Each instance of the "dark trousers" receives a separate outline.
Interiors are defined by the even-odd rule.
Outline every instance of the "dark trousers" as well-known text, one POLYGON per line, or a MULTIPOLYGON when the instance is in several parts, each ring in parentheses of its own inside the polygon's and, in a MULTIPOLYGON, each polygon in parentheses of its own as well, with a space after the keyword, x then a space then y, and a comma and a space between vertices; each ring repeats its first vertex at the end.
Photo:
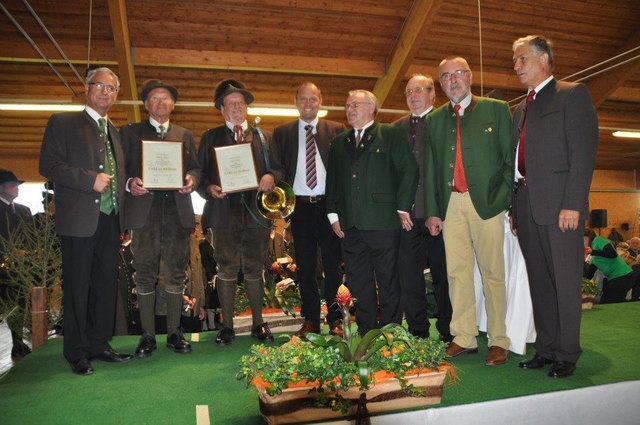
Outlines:
POLYGON ((599 304, 616 303, 626 302, 626 296, 630 289, 632 289, 635 283, 635 277, 632 272, 628 274, 611 280, 606 279, 603 283, 603 292, 599 304))
POLYGON ((63 354, 69 362, 94 356, 107 349, 114 329, 117 280, 118 269, 119 229, 118 215, 113 214, 108 216, 100 212, 97 230, 92 237, 81 237, 61 236, 61 243, 63 274, 64 337, 63 346, 63 354))
POLYGON ((400 230, 366 231, 354 228, 344 231, 343 249, 346 271, 347 284, 352 294, 357 300, 355 304, 355 310, 359 333, 363 335, 371 329, 378 328, 390 323, 400 323, 401 319, 400 300, 400 289, 396 269, 396 263, 400 234, 400 230))
POLYGON ((340 240, 332 229, 327 216, 324 200, 314 203, 303 201, 299 197, 292 218, 291 224, 295 247, 295 252, 298 275, 298 281, 302 304, 301 315, 307 320, 316 324, 320 323, 321 302, 318 285, 318 246, 320 249, 324 279, 324 291, 323 296, 328 307, 327 320, 330 324, 342 318, 338 307, 334 304, 336 294, 342 280, 340 267, 342 258, 340 240))
POLYGON ((584 221, 580 222, 577 230, 562 232, 557 223, 549 225, 539 225, 535 223, 531 214, 530 198, 527 187, 518 187, 516 201, 517 234, 526 264, 532 301, 534 319, 537 335, 535 346, 537 353, 543 357, 559 361, 576 362, 582 351, 579 343, 581 315, 581 284, 584 256, 583 241, 584 221))
POLYGON ((137 292, 141 294, 147 294, 155 292, 157 282, 169 293, 178 294, 183 294, 186 272, 186 268, 189 258, 189 240, 191 229, 182 227, 178 214, 177 208, 174 202, 161 201, 152 206, 145 224, 142 228, 132 230, 132 245, 134 276, 137 292))
POLYGON ((400 230, 400 242, 398 258, 398 271, 401 290, 401 305, 410 332, 415 335, 428 333, 430 325, 427 310, 427 300, 424 277, 424 270, 426 266, 430 267, 437 307, 437 318, 436 327, 441 335, 450 335, 449 325, 451 320, 452 310, 448 292, 448 282, 446 272, 446 263, 444 245, 442 234, 433 237, 427 230, 424 218, 412 218, 414 225, 410 231, 400 230))

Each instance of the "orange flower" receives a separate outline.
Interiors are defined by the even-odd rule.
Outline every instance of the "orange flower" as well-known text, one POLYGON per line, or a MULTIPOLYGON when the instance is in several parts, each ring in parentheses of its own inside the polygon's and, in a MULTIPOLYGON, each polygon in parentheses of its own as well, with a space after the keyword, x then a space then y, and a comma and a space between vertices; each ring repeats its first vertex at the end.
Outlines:
POLYGON ((341 284, 337 292, 336 296, 335 301, 342 306, 350 306, 351 303, 354 299, 351 294, 348 288, 343 284, 341 284))

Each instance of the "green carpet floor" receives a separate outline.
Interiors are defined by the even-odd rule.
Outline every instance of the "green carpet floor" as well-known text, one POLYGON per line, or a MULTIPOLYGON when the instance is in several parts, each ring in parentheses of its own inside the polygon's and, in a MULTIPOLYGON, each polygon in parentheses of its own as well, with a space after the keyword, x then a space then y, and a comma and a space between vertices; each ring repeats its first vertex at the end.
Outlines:
MULTIPOLYGON (((208 405, 211 424, 260 424, 257 395, 236 378, 238 360, 254 342, 250 337, 238 337, 232 346, 221 348, 213 344, 214 332, 200 334, 201 342, 193 342, 193 353, 185 355, 175 354, 164 347, 164 336, 159 336, 159 349, 152 357, 123 364, 92 362, 96 373, 87 377, 74 376, 62 355, 62 340, 50 341, 20 362, 0 382, 0 425, 53 424, 194 424, 196 405, 208 405)), ((545 370, 525 371, 516 366, 523 356, 511 355, 508 364, 496 367, 485 367, 486 337, 480 336, 480 354, 462 356, 453 360, 458 373, 458 382, 446 384, 442 403, 434 408, 625 381, 640 379, 640 328, 640 302, 613 305, 597 306, 583 314, 582 333, 583 354, 574 377, 558 380, 547 378, 545 370)), ((137 336, 116 337, 111 344, 120 352, 133 352, 137 343, 137 336)))

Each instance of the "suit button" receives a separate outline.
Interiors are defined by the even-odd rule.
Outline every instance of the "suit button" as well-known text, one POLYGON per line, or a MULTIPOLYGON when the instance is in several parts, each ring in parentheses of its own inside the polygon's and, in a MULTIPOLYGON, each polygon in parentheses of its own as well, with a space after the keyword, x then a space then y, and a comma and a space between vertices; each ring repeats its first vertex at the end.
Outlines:
POLYGON ((447 184, 450 188, 452 186, 452 182, 447 182, 447 184))
POLYGON ((355 174, 353 174, 352 177, 355 178, 358 176, 355 174))
POLYGON ((99 151, 100 153, 104 152, 104 148, 100 148, 99 151))
POLYGON ((101 166, 100 164, 98 168, 101 170, 105 169, 104 168, 104 167, 101 163, 101 166))
POLYGON ((451 150, 454 151, 455 150, 455 146, 451 146, 451 150))
POLYGON ((99 199, 95 199, 94 202, 95 204, 99 204, 100 202, 100 200, 99 199))
POLYGON ((455 166, 453 165, 455 164, 451 163, 449 164, 450 168, 453 168, 455 166))

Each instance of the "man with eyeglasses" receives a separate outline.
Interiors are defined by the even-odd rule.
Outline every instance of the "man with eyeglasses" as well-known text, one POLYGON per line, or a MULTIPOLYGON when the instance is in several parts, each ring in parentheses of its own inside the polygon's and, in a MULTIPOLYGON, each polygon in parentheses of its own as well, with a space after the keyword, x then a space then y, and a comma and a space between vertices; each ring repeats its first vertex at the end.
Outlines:
POLYGON ((509 205, 512 179, 511 154, 511 117, 507 102, 471 95, 472 73, 466 60, 460 57, 448 57, 441 62, 438 69, 441 87, 450 100, 427 117, 427 128, 425 140, 425 212, 427 227, 432 235, 443 234, 446 255, 450 297, 453 311, 450 327, 454 339, 445 352, 452 357, 465 353, 478 353, 474 281, 474 258, 477 262, 481 273, 488 323, 488 353, 484 361, 487 367, 507 363, 507 350, 511 343, 506 333, 506 292, 503 248, 505 224, 504 214, 509 205))
POLYGON ((150 356, 157 347, 156 340, 155 318, 157 291, 164 291, 166 303, 167 347, 177 353, 191 353, 191 346, 184 338, 180 325, 183 301, 182 296, 189 257, 189 238, 195 223, 191 194, 201 176, 194 139, 190 131, 169 120, 178 97, 178 90, 173 86, 157 79, 144 81, 141 91, 141 98, 149 114, 149 119, 139 123, 128 124, 120 128, 126 164, 125 229, 131 229, 134 276, 136 286, 141 326, 143 332, 135 352, 136 357, 142 358, 150 356), (141 140, 182 142, 185 154, 184 182, 182 188, 170 190, 150 190, 145 187, 141 170, 141 140))
POLYGON ((278 127, 274 130, 271 148, 271 168, 277 180, 283 180, 291 185, 296 196, 296 206, 291 218, 291 225, 295 246, 295 253, 302 304, 301 315, 306 319, 295 335, 304 338, 308 332, 320 333, 321 300, 317 281, 318 247, 322 258, 322 269, 324 273, 323 297, 328 308, 326 319, 330 327, 329 334, 342 335, 340 310, 334 302, 338 288, 342 281, 341 266, 342 259, 340 241, 333 231, 327 218, 325 203, 326 171, 330 144, 334 137, 346 130, 342 124, 324 119, 319 119, 318 112, 322 104, 322 95, 320 90, 313 82, 304 82, 298 87, 295 97, 295 103, 300 115, 298 120, 278 127))
POLYGON ((554 55, 550 41, 541 35, 530 35, 513 42, 513 67, 519 80, 528 90, 528 96, 515 108, 513 120, 514 189, 512 227, 516 233, 526 262, 536 330, 535 353, 532 358, 519 362, 522 369, 540 369, 552 363, 547 375, 553 378, 563 378, 573 374, 582 350, 580 345, 581 293, 584 221, 588 210, 589 190, 595 163, 598 140, 598 122, 589 91, 585 85, 558 81, 553 77, 554 55))
POLYGON ((223 346, 231 344, 235 337, 233 320, 238 272, 243 272, 244 286, 252 313, 252 325, 251 336, 261 342, 273 342, 273 337, 268 325, 263 319, 262 312, 264 289, 264 267, 271 224, 259 214, 256 204, 257 190, 248 190, 228 194, 222 187, 215 160, 215 148, 250 142, 257 172, 260 177, 258 191, 270 193, 274 186, 274 176, 269 171, 268 159, 269 155, 268 148, 271 138, 270 133, 249 125, 247 121, 248 105, 254 100, 254 96, 241 82, 227 78, 217 85, 214 94, 215 107, 221 112, 226 124, 209 130, 202 135, 198 155, 202 171, 202 179, 197 192, 206 200, 201 223, 203 230, 211 227, 218 268, 216 286, 223 314, 223 327, 216 336, 216 345, 223 346))
POLYGON ((49 120, 43 137, 39 168, 40 173, 55 184, 56 230, 61 239, 64 295, 64 331, 63 353, 75 374, 88 375, 93 373, 92 358, 109 362, 127 362, 132 356, 117 353, 109 344, 114 328, 118 261, 119 235, 122 228, 124 193, 124 157, 117 128, 110 122, 107 113, 117 98, 119 79, 109 68, 91 69, 87 74, 85 87, 86 105, 84 111, 53 114, 49 120))
POLYGON ((449 327, 451 316, 451 304, 449 298, 444 245, 442 234, 432 236, 425 226, 424 205, 424 137, 427 115, 432 112, 436 96, 433 77, 417 74, 409 79, 405 89, 406 101, 411 113, 397 121, 395 125, 403 129, 408 136, 407 140, 419 167, 419 179, 413 207, 410 213, 410 229, 401 231, 398 261, 398 269, 401 291, 401 306, 410 331, 413 335, 428 339, 430 325, 428 315, 427 296, 425 288, 424 272, 425 266, 430 268, 437 306, 437 320, 436 325, 442 341, 449 343, 452 339, 449 327))
POLYGON ((397 252, 401 229, 407 230, 411 228, 410 210, 414 199, 418 178, 418 166, 406 140, 406 133, 400 128, 392 125, 377 123, 375 119, 378 111, 377 99, 373 93, 365 90, 350 91, 345 107, 347 120, 353 129, 336 137, 331 144, 327 174, 326 200, 328 217, 337 236, 343 239, 343 252, 346 270, 346 281, 352 293, 357 299, 355 309, 359 334, 363 335, 370 330, 392 323, 400 323, 402 319, 400 304, 400 291, 396 268, 397 252))

